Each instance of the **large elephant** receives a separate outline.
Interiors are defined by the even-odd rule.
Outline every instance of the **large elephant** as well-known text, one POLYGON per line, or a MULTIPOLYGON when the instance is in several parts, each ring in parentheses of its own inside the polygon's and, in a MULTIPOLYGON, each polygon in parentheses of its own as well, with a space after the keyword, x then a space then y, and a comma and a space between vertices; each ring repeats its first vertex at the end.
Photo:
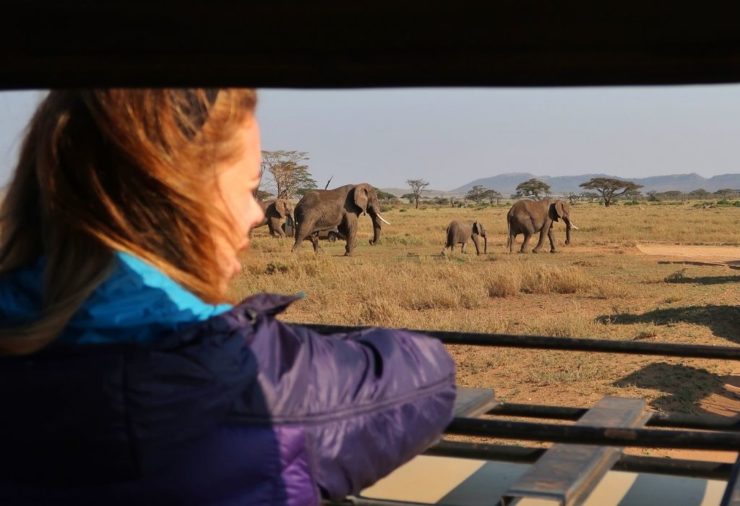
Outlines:
POLYGON ((375 189, 369 184, 363 183, 355 185, 347 185, 331 190, 314 190, 306 193, 296 206, 295 211, 295 241, 292 250, 296 251, 304 240, 310 239, 315 252, 319 250, 319 232, 335 229, 346 238, 345 255, 351 255, 356 243, 356 236, 358 224, 358 217, 362 214, 369 214, 372 220, 374 234, 369 244, 376 244, 380 241, 381 231, 381 222, 390 225, 380 214, 380 206, 375 189))
POLYGON ((452 253, 456 244, 461 244, 461 252, 463 253, 468 240, 472 239, 476 249, 476 255, 480 255, 479 237, 484 238, 484 254, 487 254, 487 234, 482 224, 478 221, 472 222, 466 222, 452 221, 448 226, 446 230, 446 239, 445 246, 442 251, 443 256, 448 247, 452 253))
POLYGON ((512 206, 507 215, 508 233, 507 245, 511 253, 515 239, 518 234, 524 234, 524 239, 520 251, 522 253, 526 252, 528 243, 533 234, 540 232, 539 241, 532 251, 536 253, 543 247, 545 235, 549 238, 552 253, 556 252, 556 247, 552 229, 552 224, 562 218, 566 225, 566 245, 571 243, 571 229, 577 229, 570 219, 570 204, 562 200, 541 199, 536 201, 530 200, 522 200, 517 202, 512 206))
POLYGON ((260 201, 260 206, 262 207, 265 217, 258 227, 267 225, 270 233, 273 237, 286 237, 286 230, 289 236, 293 234, 293 214, 294 212, 293 205, 288 199, 281 198, 264 201, 260 201))

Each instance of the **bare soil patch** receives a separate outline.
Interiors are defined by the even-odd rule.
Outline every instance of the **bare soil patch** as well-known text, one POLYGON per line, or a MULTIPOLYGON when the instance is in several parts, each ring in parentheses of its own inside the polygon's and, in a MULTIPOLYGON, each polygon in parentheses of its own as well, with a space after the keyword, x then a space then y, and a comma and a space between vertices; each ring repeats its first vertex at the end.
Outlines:
POLYGON ((740 268, 740 247, 734 246, 720 246, 686 245, 650 244, 640 243, 635 246, 640 252, 649 255, 677 258, 681 258, 697 264, 723 264, 728 265, 734 268, 740 268))

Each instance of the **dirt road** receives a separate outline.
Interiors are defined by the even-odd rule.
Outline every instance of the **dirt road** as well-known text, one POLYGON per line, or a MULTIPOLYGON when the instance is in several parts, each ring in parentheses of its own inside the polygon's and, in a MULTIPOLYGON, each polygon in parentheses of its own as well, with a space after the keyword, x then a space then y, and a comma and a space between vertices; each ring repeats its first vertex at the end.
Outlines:
POLYGON ((685 259, 690 262, 695 262, 699 264, 726 265, 736 269, 740 268, 740 247, 734 246, 712 246, 690 245, 650 244, 636 244, 637 249, 641 252, 648 255, 671 257, 685 259))

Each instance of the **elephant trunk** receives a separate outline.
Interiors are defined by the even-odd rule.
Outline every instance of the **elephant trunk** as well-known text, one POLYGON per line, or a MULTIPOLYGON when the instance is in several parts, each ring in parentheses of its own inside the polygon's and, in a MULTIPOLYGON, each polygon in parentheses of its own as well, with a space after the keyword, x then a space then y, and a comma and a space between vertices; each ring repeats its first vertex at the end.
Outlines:
POLYGON ((566 224, 566 244, 570 244, 571 240, 571 229, 573 228, 578 229, 572 223, 569 218, 564 218, 564 220, 566 224))
POLYGON ((381 238, 381 219, 380 215, 376 213, 371 215, 372 220, 373 224, 373 237, 370 241, 370 245, 374 245, 379 243, 381 238))

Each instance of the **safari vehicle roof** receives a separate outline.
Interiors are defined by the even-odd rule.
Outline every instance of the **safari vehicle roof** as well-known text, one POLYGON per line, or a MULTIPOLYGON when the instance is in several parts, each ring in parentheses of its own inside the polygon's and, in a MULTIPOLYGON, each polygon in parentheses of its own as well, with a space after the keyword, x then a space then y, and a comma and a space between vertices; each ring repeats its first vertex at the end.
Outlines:
POLYGON ((0 89, 90 86, 241 85, 269 87, 462 86, 535 86, 676 84, 740 82, 740 5, 731 1, 692 3, 622 0, 495 0, 383 0, 347 2, 340 0, 250 2, 173 0, 154 2, 112 0, 107 2, 34 0, 4 5, 0 28, 0 89))

